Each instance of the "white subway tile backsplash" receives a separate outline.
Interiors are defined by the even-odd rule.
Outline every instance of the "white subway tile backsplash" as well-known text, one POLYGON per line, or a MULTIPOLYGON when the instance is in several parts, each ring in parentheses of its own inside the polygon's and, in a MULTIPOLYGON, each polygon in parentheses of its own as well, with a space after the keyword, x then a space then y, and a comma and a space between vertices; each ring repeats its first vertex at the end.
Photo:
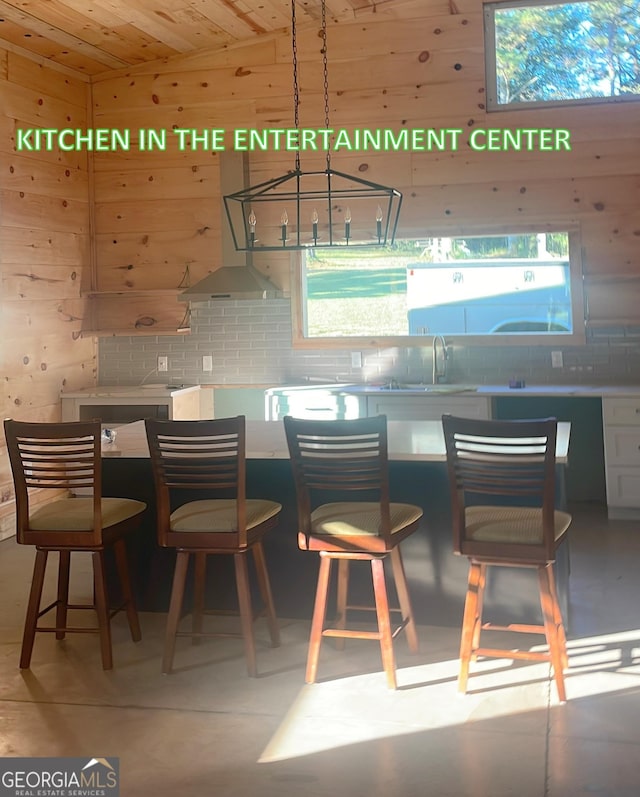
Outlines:
MULTIPOLYGON (((363 369, 351 367, 351 347, 344 350, 293 350, 289 299, 272 300, 220 301, 194 306, 192 314, 192 331, 190 335, 101 338, 99 342, 99 380, 101 384, 137 384, 143 380, 189 383, 246 384, 277 384, 300 381, 306 378, 353 381, 397 376, 408 381, 429 380, 431 375, 431 347, 394 348, 363 351, 363 369), (169 355, 169 372, 152 378, 159 354, 169 355), (213 373, 201 371, 202 353, 213 356, 213 373)), ((623 383, 640 382, 640 328, 611 327, 589 330, 587 345, 563 349, 565 369, 551 369, 550 346, 490 346, 454 344, 449 373, 450 381, 483 384, 503 383, 514 374, 538 383, 611 381, 623 383)))

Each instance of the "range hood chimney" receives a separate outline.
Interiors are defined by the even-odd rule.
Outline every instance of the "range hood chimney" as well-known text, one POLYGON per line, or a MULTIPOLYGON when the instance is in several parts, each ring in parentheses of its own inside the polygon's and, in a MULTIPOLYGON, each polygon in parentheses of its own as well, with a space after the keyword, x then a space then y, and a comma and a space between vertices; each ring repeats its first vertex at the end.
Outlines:
POLYGON ((228 151, 220 154, 221 226, 222 254, 222 265, 194 285, 184 290, 178 297, 179 301, 204 302, 220 299, 263 299, 282 298, 283 292, 252 265, 252 252, 238 252, 235 248, 224 209, 223 196, 238 190, 242 187, 249 185, 248 157, 242 152, 228 151))

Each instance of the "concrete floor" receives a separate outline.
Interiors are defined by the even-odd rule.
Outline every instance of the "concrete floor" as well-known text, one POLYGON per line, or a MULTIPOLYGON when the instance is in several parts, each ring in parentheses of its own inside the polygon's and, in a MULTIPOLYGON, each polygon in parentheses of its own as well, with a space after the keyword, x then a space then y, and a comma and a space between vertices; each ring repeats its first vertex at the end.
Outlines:
MULTIPOLYGON (((567 675, 568 703, 559 704, 547 665, 495 660, 480 661, 473 667, 469 694, 463 697, 456 692, 458 628, 420 627, 421 653, 411 657, 402 638, 396 640, 399 690, 387 690, 376 642, 348 641, 345 651, 337 652, 329 640, 322 647, 318 684, 304 685, 308 622, 281 620, 282 647, 270 649, 265 621, 257 620, 260 678, 247 678, 240 640, 212 639, 197 647, 179 639, 174 673, 164 677, 160 672, 165 615, 142 614, 143 642, 131 643, 123 616, 114 619, 114 670, 102 671, 97 637, 76 634, 59 643, 50 635, 37 635, 31 671, 20 672, 17 665, 34 551, 9 540, 0 543, 0 756, 119 757, 121 794, 127 797, 249 797, 423 797, 577 797, 638 797, 640 786, 640 523, 608 520, 602 507, 581 504, 573 508, 571 598, 570 669, 567 675)), ((74 581, 75 597, 89 589, 88 561, 82 558, 74 581)))

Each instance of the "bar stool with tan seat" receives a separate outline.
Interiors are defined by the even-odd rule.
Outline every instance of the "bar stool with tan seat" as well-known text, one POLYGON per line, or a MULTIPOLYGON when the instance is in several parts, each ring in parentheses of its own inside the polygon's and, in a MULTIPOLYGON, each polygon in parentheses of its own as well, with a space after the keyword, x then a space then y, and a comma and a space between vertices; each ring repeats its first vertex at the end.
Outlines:
POLYGON ((305 681, 312 684, 316 679, 322 637, 336 637, 340 648, 346 638, 379 640, 383 664, 389 688, 397 687, 393 638, 402 628, 406 632, 409 649, 416 653, 418 648, 417 634, 399 544, 417 530, 423 513, 419 506, 390 502, 386 416, 348 420, 306 420, 285 416, 284 421, 297 496, 298 522, 298 544, 301 549, 319 552, 320 566, 312 623, 305 681), (378 631, 346 629, 347 613, 350 609, 374 609, 349 604, 347 599, 350 562, 366 560, 371 565, 378 631), (401 623, 392 631, 383 561, 388 557, 391 562, 400 608, 401 623), (337 617, 332 627, 326 627, 325 622, 331 567, 334 560, 338 560, 337 617))
POLYGON ((451 492, 454 553, 468 557, 470 563, 462 629, 458 688, 466 693, 470 663, 480 656, 551 662, 560 701, 567 700, 563 672, 568 665, 565 631, 556 589, 553 565, 558 547, 565 539, 572 516, 555 508, 556 452, 557 420, 553 418, 534 420, 474 420, 446 415, 442 417, 451 492), (504 627, 483 621, 483 599, 488 567, 529 567, 537 572, 543 620, 543 625, 513 624, 504 627), (480 646, 481 631, 487 629, 544 634, 550 652, 488 648, 480 646))
POLYGON ((64 639, 67 633, 99 633, 103 668, 107 670, 113 667, 110 620, 120 610, 126 610, 132 640, 140 641, 141 633, 130 582, 125 539, 138 528, 146 505, 138 500, 101 496, 101 422, 33 423, 6 419, 4 425, 16 496, 17 543, 36 546, 36 556, 23 636, 20 668, 29 669, 36 632, 55 633, 57 639, 64 639), (73 552, 90 552, 93 564, 93 604, 69 604, 70 557, 73 552), (105 550, 113 548, 121 584, 122 602, 115 610, 109 606, 105 560, 105 550), (51 551, 59 554, 57 599, 44 609, 40 608, 48 556, 51 551), (97 627, 70 626, 67 619, 68 609, 94 609, 97 614, 97 627), (33 503, 36 491, 64 491, 65 497, 40 505, 33 503), (56 612, 55 627, 39 626, 39 619, 54 608, 56 612))
POLYGON ((246 497, 246 425, 244 416, 211 420, 145 421, 157 498, 157 535, 160 546, 176 548, 177 555, 166 630, 162 672, 169 673, 173 666, 176 637, 191 637, 194 644, 204 637, 243 637, 249 676, 257 677, 256 649, 253 629, 254 617, 251 598, 247 557, 251 551, 255 562, 258 583, 265 609, 272 647, 280 646, 280 636, 263 548, 263 536, 277 524, 282 507, 274 501, 246 497), (207 557, 215 554, 233 556, 242 633, 203 632, 203 616, 215 611, 205 608, 205 586, 207 557), (195 561, 194 576, 194 598, 191 631, 179 631, 189 561, 192 555, 195 561))

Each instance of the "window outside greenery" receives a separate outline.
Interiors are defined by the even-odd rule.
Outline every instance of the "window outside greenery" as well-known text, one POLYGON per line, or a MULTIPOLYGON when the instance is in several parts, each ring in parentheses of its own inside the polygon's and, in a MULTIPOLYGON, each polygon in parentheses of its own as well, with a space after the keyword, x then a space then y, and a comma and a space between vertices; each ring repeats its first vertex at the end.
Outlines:
POLYGON ((576 326, 572 282, 579 271, 571 262, 569 232, 556 232, 473 237, 433 238, 400 242, 391 248, 366 250, 345 248, 308 250, 303 256, 301 290, 304 339, 343 338, 371 338, 444 335, 451 336, 521 337, 558 335, 571 338, 576 326))
POLYGON ((488 106, 496 108, 523 103, 545 103, 628 98, 640 96, 640 0, 578 0, 562 2, 528 0, 524 2, 491 3, 485 6, 488 106))

